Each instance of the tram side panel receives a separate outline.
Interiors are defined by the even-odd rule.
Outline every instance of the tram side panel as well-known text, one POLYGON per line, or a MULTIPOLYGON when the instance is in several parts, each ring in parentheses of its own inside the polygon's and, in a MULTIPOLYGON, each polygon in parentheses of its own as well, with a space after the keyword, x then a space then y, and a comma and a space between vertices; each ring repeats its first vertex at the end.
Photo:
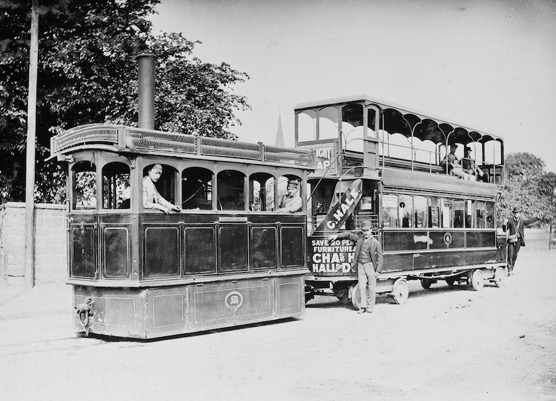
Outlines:
MULTIPOLYGON (((495 230, 469 230, 383 230, 381 235, 383 244, 384 260, 381 273, 391 280, 400 277, 447 273, 451 274, 462 273, 474 267, 489 267, 494 274, 494 267, 505 267, 507 249, 504 238, 498 237, 495 230)), ((333 287, 334 294, 339 297, 346 288, 357 283, 357 275, 352 266, 355 244, 346 239, 328 241, 326 236, 317 234, 308 237, 308 267, 310 274, 306 283, 311 287, 310 292, 326 292, 333 287)), ((382 286, 379 292, 388 291, 390 286, 382 286)))
POLYGON ((142 338, 152 338, 216 328, 240 325, 303 315, 305 306, 303 296, 305 267, 303 255, 305 251, 305 216, 288 218, 285 225, 262 221, 221 224, 215 223, 214 216, 196 217, 197 224, 190 224, 188 216, 174 217, 162 215, 143 216, 139 224, 135 224, 136 216, 117 218, 107 216, 85 217, 70 226, 70 282, 74 287, 74 307, 83 311, 75 314, 74 327, 78 330, 103 335, 142 338), (132 248, 135 243, 139 250, 132 248))

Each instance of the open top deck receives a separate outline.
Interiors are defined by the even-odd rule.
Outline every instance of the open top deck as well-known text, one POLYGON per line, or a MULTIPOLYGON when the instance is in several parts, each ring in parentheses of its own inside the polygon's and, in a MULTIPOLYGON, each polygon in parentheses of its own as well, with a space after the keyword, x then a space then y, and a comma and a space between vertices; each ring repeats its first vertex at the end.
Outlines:
MULTIPOLYGON (((467 126, 393 104, 365 95, 357 95, 300 104, 295 108, 296 124, 296 147, 310 149, 316 151, 316 160, 317 170, 313 176, 339 177, 350 175, 361 175, 378 178, 378 171, 385 169, 408 170, 431 174, 448 174, 441 162, 450 151, 450 146, 454 145, 458 148, 455 154, 458 160, 476 164, 482 170, 481 181, 503 185, 504 149, 502 138, 467 126), (470 157, 463 154, 467 148, 471 153, 470 157)), ((475 175, 464 177, 472 181, 479 178, 475 175)))

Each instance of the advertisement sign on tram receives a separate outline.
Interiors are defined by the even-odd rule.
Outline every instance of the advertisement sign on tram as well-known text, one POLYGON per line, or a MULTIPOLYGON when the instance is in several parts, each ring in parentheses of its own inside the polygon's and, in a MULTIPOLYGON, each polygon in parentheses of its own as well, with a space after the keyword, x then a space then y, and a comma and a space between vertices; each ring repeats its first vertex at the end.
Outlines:
POLYGON ((338 231, 345 223, 348 217, 352 214, 362 195, 362 181, 358 179, 352 182, 349 187, 342 195, 338 203, 334 205, 309 239, 308 247, 309 249, 309 270, 314 274, 321 276, 351 275, 356 272, 352 266, 355 248, 355 244, 350 239, 338 239, 334 241, 328 241, 327 236, 338 231))

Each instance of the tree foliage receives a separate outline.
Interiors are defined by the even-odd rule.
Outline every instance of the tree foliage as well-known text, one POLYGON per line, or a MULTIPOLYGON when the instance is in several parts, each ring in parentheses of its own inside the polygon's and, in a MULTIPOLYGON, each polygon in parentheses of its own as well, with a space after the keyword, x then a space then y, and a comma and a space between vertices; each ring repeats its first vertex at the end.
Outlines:
MULTIPOLYGON (((235 114, 236 110, 244 110, 249 108, 245 97, 233 93, 232 86, 248 79, 247 74, 235 70, 225 63, 218 65, 203 62, 192 55, 196 42, 187 40, 183 35, 174 33, 154 35, 148 16, 154 13, 157 0, 40 0, 38 85, 37 92, 37 172, 35 196, 36 202, 62 201, 65 173, 54 161, 44 162, 49 153, 50 137, 64 130, 82 124, 105 122, 137 126, 137 69, 135 56, 145 51, 153 52, 158 57, 155 129, 235 139, 231 129, 241 123, 235 114)), ((0 181, 0 201, 24 199, 24 175, 27 120, 28 76, 31 1, 5 0, 0 5, 0 43, 2 50, 0 61, 0 181)))
POLYGON ((524 152, 510 153, 505 159, 506 177, 502 193, 501 206, 507 209, 506 217, 509 217, 509 211, 515 206, 521 207, 523 211, 524 219, 538 222, 539 224, 553 222, 556 220, 556 174, 549 172, 545 172, 545 164, 543 160, 530 153, 524 152))

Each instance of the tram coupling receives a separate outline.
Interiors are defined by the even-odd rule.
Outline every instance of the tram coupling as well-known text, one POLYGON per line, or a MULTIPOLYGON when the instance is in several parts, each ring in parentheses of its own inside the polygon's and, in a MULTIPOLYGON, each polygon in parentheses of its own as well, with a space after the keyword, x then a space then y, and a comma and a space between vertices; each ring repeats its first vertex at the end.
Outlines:
POLYGON ((76 313, 79 319, 79 321, 84 330, 86 335, 88 335, 90 328, 93 323, 93 318, 94 314, 93 307, 94 301, 90 298, 86 298, 84 303, 79 304, 75 306, 76 313))

